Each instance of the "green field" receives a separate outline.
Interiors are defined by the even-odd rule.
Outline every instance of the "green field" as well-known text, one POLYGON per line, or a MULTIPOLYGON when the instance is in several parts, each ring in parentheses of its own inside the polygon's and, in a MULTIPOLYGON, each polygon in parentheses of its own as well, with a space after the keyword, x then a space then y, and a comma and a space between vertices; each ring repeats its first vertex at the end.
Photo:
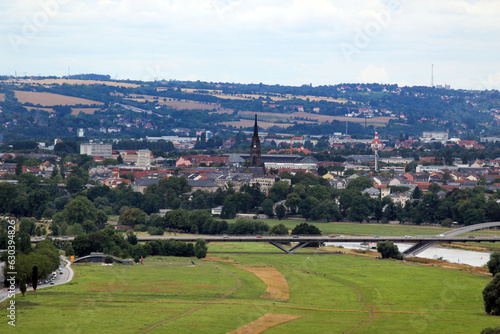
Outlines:
MULTIPOLYGON (((410 235, 414 236, 419 235, 436 235, 452 230, 447 228, 432 226, 402 225, 378 224, 331 222, 316 222, 308 221, 307 224, 316 226, 321 230, 323 235, 327 235, 331 234, 338 235, 342 234, 349 235, 372 235, 395 236, 399 236, 410 235)), ((267 223, 270 227, 282 223, 290 230, 292 229, 297 225, 305 221, 287 220, 280 221, 276 219, 260 219, 258 220, 267 223)), ((237 220, 226 220, 229 222, 234 222, 237 220)))
MULTIPOLYGON (((227 262, 210 262, 187 258, 159 257, 148 257, 143 265, 126 266, 74 265, 75 279, 71 283, 39 290, 24 297, 16 296, 17 318, 15 329, 7 325, 6 302, 1 304, 0 317, 4 319, 0 325, 0 332, 31 333, 226 333, 237 329, 269 313, 301 317, 266 329, 265 333, 479 333, 484 327, 499 326, 500 318, 485 315, 481 293, 490 278, 459 271, 407 263, 346 255, 321 255, 311 253, 294 255, 276 254, 230 254, 218 255, 227 262), (259 298, 266 289, 266 284, 255 275, 242 269, 241 265, 250 266, 272 266, 285 277, 289 290, 289 301, 259 298)), ((253 252, 264 245, 243 243, 237 245, 253 252)))

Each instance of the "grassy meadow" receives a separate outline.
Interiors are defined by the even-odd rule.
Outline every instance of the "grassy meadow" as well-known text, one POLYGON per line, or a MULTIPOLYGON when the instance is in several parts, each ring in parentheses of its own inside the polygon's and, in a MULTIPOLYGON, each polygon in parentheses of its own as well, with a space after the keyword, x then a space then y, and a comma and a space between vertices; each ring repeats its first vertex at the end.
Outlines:
MULTIPOLYGON (((399 236, 410 235, 414 236, 419 235, 437 235, 449 231, 451 228, 447 228, 424 225, 425 226, 409 225, 371 224, 362 223, 328 222, 321 222, 307 221, 306 223, 317 227, 321 230, 323 235, 357 235, 372 235, 395 236, 399 236)), ((258 220, 266 223, 271 227, 283 223, 290 231, 297 225, 305 221, 289 220, 265 219, 260 219, 258 220)), ((235 222, 237 219, 225 220, 229 222, 235 222)))
MULTIPOLYGON (((209 254, 217 246, 210 244, 208 258, 204 260, 169 257, 148 257, 143 265, 126 266, 120 265, 107 266, 86 264, 74 265, 75 277, 71 283, 16 296, 17 318, 15 329, 7 325, 7 303, 0 304, 0 332, 27 333, 228 333, 244 326, 250 326, 250 332, 283 333, 478 333, 484 328, 500 325, 500 318, 485 315, 483 307, 482 291, 491 278, 462 271, 352 255, 321 255, 311 252, 292 255, 278 254, 209 254), (283 279, 260 278, 248 269, 253 267, 262 271, 263 267, 279 271, 283 279), (286 298, 274 299, 266 292, 275 289, 285 290, 286 298)), ((229 244, 248 252, 258 251, 267 245, 257 243, 229 244)))

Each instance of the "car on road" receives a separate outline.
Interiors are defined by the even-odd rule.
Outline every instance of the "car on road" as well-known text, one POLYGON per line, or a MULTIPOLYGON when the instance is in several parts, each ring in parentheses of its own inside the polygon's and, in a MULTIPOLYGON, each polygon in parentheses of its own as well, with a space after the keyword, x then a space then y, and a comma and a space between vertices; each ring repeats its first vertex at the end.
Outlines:
POLYGON ((445 235, 444 234, 440 234, 435 237, 445 237, 445 235))
POLYGON ((346 237, 347 236, 341 235, 340 234, 340 238, 345 239, 346 237))
POLYGON ((256 238, 262 238, 262 236, 261 235, 257 235, 256 238))
POLYGON ((229 238, 229 236, 228 235, 224 235, 223 238, 229 238))
POLYGON ((408 238, 413 238, 409 235, 405 235, 404 237, 410 239, 408 238))
POLYGON ((293 235, 292 238, 299 238, 299 236, 297 235, 293 235))
POLYGON ((380 236, 379 235, 375 235, 374 238, 379 238, 380 236))
POLYGON ((51 280, 50 285, 54 285, 56 283, 52 281, 51 280))
POLYGON ((337 236, 333 235, 328 236, 331 238, 335 238, 337 236))
POLYGON ((471 236, 473 235, 469 236, 467 237, 469 238, 475 238, 475 236, 471 236))

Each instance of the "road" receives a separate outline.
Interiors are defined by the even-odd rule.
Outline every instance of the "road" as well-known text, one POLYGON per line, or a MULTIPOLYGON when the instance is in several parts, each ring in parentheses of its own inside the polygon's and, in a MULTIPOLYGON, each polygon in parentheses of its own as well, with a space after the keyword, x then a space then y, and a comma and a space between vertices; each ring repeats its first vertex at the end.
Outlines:
MULTIPOLYGON (((57 271, 57 277, 53 280, 54 284, 53 285, 49 284, 45 284, 43 283, 38 285, 37 290, 63 284, 70 282, 73 278, 74 274, 73 270, 71 268, 71 262, 66 259, 65 257, 61 256, 61 261, 59 269, 57 271), (62 270, 62 275, 58 272, 62 270)), ((0 288, 0 302, 4 301, 8 296, 8 288, 0 288)), ((3 275, 3 267, 6 263, 0 263, 0 269, 3 275)), ((32 291, 33 289, 30 285, 27 289, 27 291, 32 291)), ((20 293, 19 289, 17 288, 15 293, 17 294, 20 293)), ((3 276, 2 281, 3 282, 3 276)))

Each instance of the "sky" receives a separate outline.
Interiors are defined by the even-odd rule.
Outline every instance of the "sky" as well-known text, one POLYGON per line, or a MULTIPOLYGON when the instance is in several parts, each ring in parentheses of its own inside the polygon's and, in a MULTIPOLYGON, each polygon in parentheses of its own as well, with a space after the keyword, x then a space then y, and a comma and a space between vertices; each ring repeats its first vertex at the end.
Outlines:
POLYGON ((200 0, 17 0, 3 1, 0 13, 0 75, 63 75, 87 73, 109 74, 113 78, 151 81, 164 79, 292 85, 333 85, 343 83, 376 83, 412 86, 448 85, 456 89, 500 89, 500 0, 200 0))

